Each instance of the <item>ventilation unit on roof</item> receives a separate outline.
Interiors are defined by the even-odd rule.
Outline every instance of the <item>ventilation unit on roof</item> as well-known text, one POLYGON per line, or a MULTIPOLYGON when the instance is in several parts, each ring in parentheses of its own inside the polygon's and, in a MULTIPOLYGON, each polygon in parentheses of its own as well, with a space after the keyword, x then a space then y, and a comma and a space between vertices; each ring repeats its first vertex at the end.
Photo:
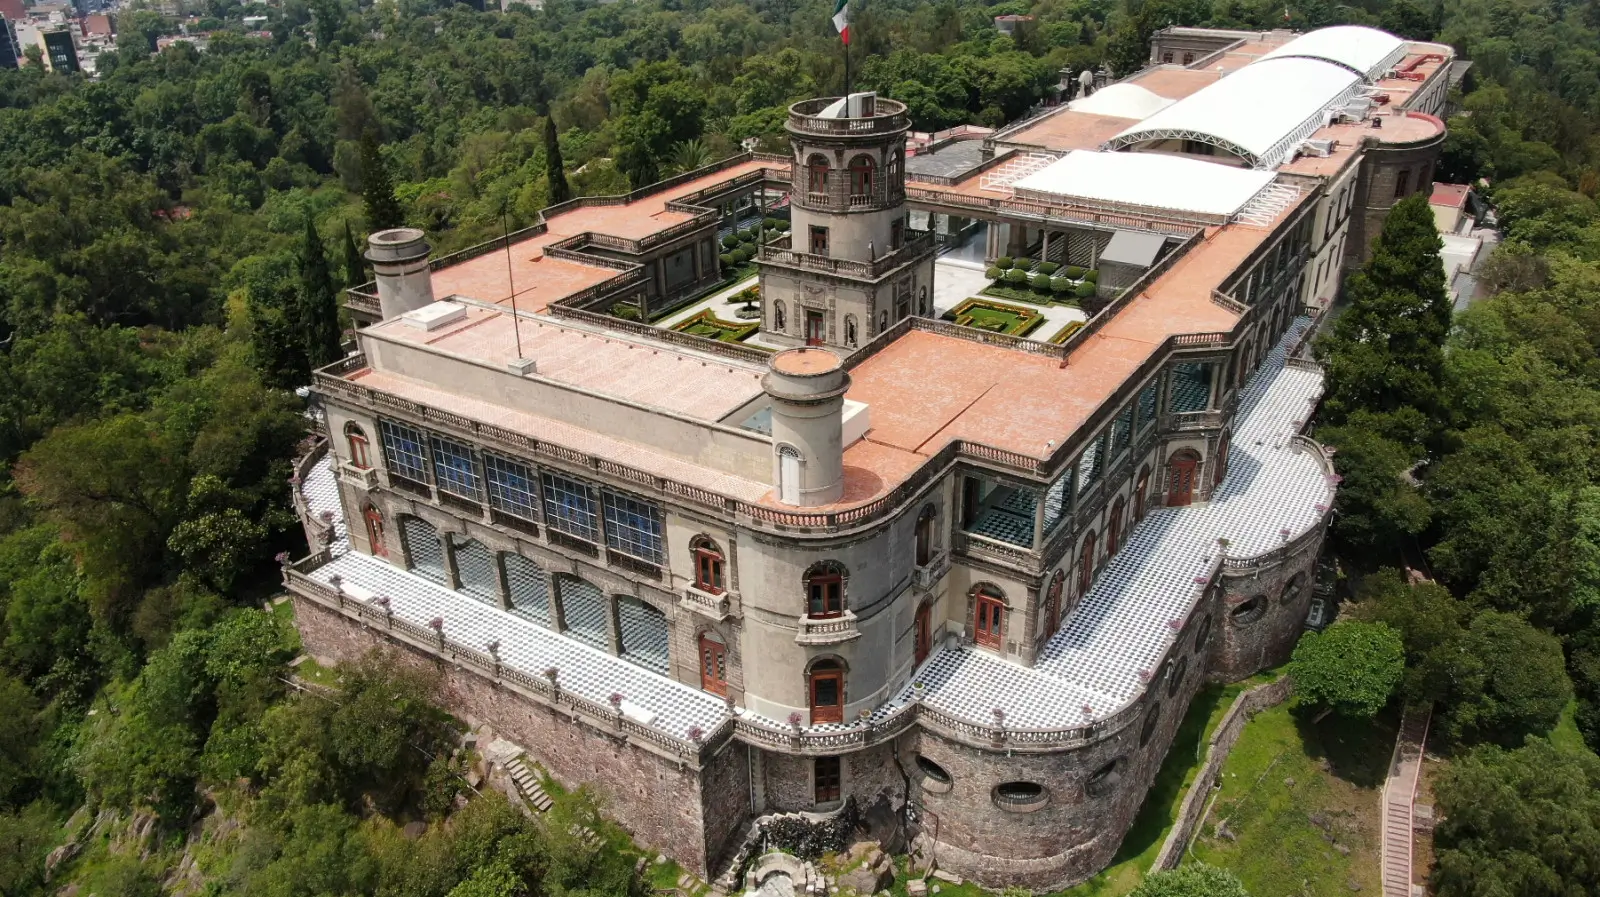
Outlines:
POLYGON ((1329 139, 1309 139, 1300 147, 1303 155, 1312 155, 1324 158, 1329 157, 1337 145, 1337 141, 1329 139))

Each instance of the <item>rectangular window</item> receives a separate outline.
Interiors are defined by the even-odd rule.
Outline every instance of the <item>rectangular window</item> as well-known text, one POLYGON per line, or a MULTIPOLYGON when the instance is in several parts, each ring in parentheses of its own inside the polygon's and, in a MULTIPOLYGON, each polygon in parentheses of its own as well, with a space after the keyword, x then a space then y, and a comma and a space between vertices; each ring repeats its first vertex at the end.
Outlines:
POLYGON ((1175 55, 1171 52, 1164 52, 1162 55, 1161 60, 1163 64, 1172 64, 1175 55))
POLYGON ((891 248, 896 250, 901 247, 903 240, 903 222, 899 220, 891 222, 891 248))
POLYGON ((828 241, 828 228, 812 225, 809 229, 809 253, 816 255, 827 256, 829 252, 828 241))
POLYGON ((602 495, 604 511, 606 544, 611 549, 659 565, 664 559, 661 521, 657 509, 653 504, 605 491, 602 495))
POLYGON ((1154 423, 1156 418, 1158 394, 1158 380, 1153 380, 1141 390, 1138 400, 1138 428, 1141 432, 1154 423))
POLYGON ((808 580, 808 616, 812 618, 828 618, 838 616, 842 613, 842 578, 837 574, 813 574, 808 580))
POLYGON ((1400 171, 1397 177, 1394 194, 1395 198, 1402 198, 1408 195, 1409 191, 1409 185, 1410 171, 1400 171))
POLYGON ((721 594, 724 590, 723 560, 720 554, 705 548, 699 548, 694 551, 696 578, 696 588, 714 594, 721 594))
POLYGON ((1128 446, 1131 441, 1134 408, 1130 403, 1113 423, 1110 457, 1117 458, 1128 446))
POLYGON ((537 494, 533 470, 525 465, 487 453, 483 457, 490 505, 494 509, 528 521, 537 521, 537 494))
POLYGON ((1105 434, 1101 433, 1085 450, 1080 459, 1077 471, 1077 478, 1080 496, 1098 481, 1102 471, 1105 434))
POLYGON ((471 447, 464 444, 436 436, 430 436, 430 446, 432 450, 436 484, 441 491, 476 501, 481 497, 480 481, 471 447))
POLYGON ((597 506, 593 491, 586 483, 559 474, 544 472, 541 476, 546 524, 552 528, 591 542, 598 542, 599 534, 597 506))
POLYGON ((380 421, 380 430, 387 467, 391 474, 423 484, 427 484, 427 456, 426 443, 420 430, 388 421, 380 421))

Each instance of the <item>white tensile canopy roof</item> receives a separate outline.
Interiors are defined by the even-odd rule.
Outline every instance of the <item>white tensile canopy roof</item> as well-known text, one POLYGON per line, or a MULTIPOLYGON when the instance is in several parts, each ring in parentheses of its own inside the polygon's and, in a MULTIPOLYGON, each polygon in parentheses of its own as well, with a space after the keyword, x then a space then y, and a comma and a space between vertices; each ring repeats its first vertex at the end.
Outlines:
POLYGON ((1016 182, 1013 189, 1079 199, 1098 204, 1146 207, 1222 217, 1233 215, 1276 178, 1273 172, 1239 168, 1171 154, 1151 153, 1103 152, 1081 150, 1072 152, 1047 167, 1016 182))
POLYGON ((1104 149, 1117 149, 1145 141, 1179 139, 1197 140, 1240 155, 1254 168, 1272 168, 1283 161, 1301 143, 1323 125, 1324 112, 1351 97, 1363 78, 1341 65, 1309 58, 1286 57, 1261 60, 1220 77, 1218 81, 1179 101, 1118 134, 1105 144, 1104 149))
POLYGON ((1142 120, 1171 105, 1177 101, 1162 97, 1140 86, 1130 83, 1117 83, 1106 87, 1085 98, 1072 101, 1068 106, 1072 111, 1138 120, 1142 120))
POLYGON ((1320 29, 1303 35, 1265 54, 1262 59, 1293 57, 1318 59, 1336 63, 1370 80, 1374 80, 1386 70, 1405 57, 1407 42, 1384 31, 1363 26, 1344 25, 1320 29))

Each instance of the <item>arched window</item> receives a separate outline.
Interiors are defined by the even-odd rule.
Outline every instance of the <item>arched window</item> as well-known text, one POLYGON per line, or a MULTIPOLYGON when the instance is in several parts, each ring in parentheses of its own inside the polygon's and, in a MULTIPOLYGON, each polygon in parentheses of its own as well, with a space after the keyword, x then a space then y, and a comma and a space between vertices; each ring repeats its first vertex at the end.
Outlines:
POLYGON ((1242 388, 1248 378, 1249 373, 1254 360, 1254 348, 1252 342, 1247 340, 1244 344, 1236 359, 1236 377, 1235 388, 1242 388))
POLYGON ((385 528, 382 515, 375 507, 368 505, 363 514, 370 549, 373 556, 388 558, 388 552, 385 537, 385 528))
POLYGON ((401 531, 409 569, 420 576, 435 582, 448 585, 445 568, 443 547, 436 527, 421 518, 407 516, 401 519, 401 531))
POLYGON ((925 316, 929 314, 928 302, 928 288, 924 285, 919 288, 918 315, 925 316))
POLYGON ((1230 435, 1224 432, 1219 440, 1217 451, 1213 465, 1213 487, 1220 485, 1226 476, 1229 454, 1230 435))
POLYGON ((1200 462, 1199 453, 1189 449, 1181 449, 1171 456, 1168 463, 1168 483, 1166 504, 1170 507, 1190 506, 1193 500, 1196 470, 1200 462))
POLYGON ((846 671, 842 663, 835 659, 825 658, 814 661, 808 672, 808 690, 811 721, 813 725, 842 722, 845 702, 845 683, 846 671))
POLYGON ((369 441, 361 427, 353 422, 345 424, 344 431, 351 465, 362 470, 370 468, 369 441))
POLYGON ((870 198, 873 192, 873 179, 876 167, 874 162, 870 156, 864 154, 853 157, 849 163, 850 185, 850 191, 853 203, 857 200, 870 198))
POLYGON ((820 619, 841 616, 844 611, 843 585, 845 580, 845 569, 834 562, 822 562, 812 567, 805 575, 805 585, 807 596, 807 616, 813 619, 820 619))
POLYGON ((784 303, 780 300, 775 300, 773 307, 773 330, 779 332, 783 332, 786 328, 784 303))
POLYGON ((1076 593, 1080 601, 1086 595, 1092 582, 1096 552, 1096 534, 1091 529, 1085 536, 1081 549, 1076 593))
POLYGON ((545 626, 551 625, 549 580, 546 571, 535 562, 524 556, 512 553, 502 553, 500 559, 507 587, 511 613, 545 626))
POLYGON ((450 537, 451 546, 454 556, 459 591, 494 607, 500 607, 500 595, 499 574, 494 555, 483 543, 453 532, 450 537))
POLYGON ((888 325, 889 321, 888 316, 888 311, 885 310, 880 312, 878 327, 878 332, 881 333, 888 329, 888 325))
POLYGON ((1175 695, 1181 686, 1186 676, 1188 661, 1187 657, 1180 657, 1170 669, 1168 675, 1167 694, 1170 698, 1175 695))
POLYGON ((887 184, 890 189, 896 189, 901 182, 900 175, 902 168, 902 151, 896 149, 890 156, 887 168, 887 184))
POLYGON ((846 315, 844 319, 844 342, 846 346, 852 348, 856 347, 858 342, 857 321, 855 315, 846 315))
POLYGON ((1119 759, 1107 762, 1093 773, 1085 783, 1085 794, 1090 797, 1101 797, 1112 793, 1120 782, 1120 773, 1123 762, 1119 759))
POLYGON ((914 661, 918 666, 926 659, 931 650, 931 602, 925 602, 918 607, 915 615, 914 628, 914 661))
POLYGON ((725 591, 724 558, 720 548, 709 538, 702 536, 694 539, 691 545, 695 574, 695 586, 702 591, 714 594, 720 594, 725 591))
POLYGON ((935 530, 937 518, 937 512, 934 506, 930 505, 923 509, 916 524, 915 533, 915 562, 918 567, 926 566, 932 562, 936 548, 935 541, 936 535, 935 530))
POLYGON ((1149 482, 1151 470, 1147 464, 1141 470, 1137 480, 1134 493, 1134 519, 1136 523, 1142 520, 1146 513, 1147 509, 1149 482))
POLYGON ((1208 614, 1200 623, 1195 635, 1194 652, 1198 653, 1205 648, 1209 641, 1212 629, 1212 618, 1208 614))
POLYGON ((827 158, 820 154, 814 154, 807 161, 808 181, 808 192, 815 194, 826 194, 828 188, 829 172, 830 168, 827 158))
POLYGON ((592 583, 569 575, 555 577, 556 590, 561 610, 561 618, 565 624, 564 634, 593 647, 606 651, 611 651, 610 638, 606 618, 609 613, 609 604, 604 592, 592 583))
POLYGON ((1061 595, 1064 587, 1065 573, 1058 569, 1055 573, 1048 587, 1042 613, 1041 630, 1045 638, 1052 636, 1058 628, 1061 611, 1060 606, 1061 595))
POLYGON ((982 583, 974 591, 974 642, 978 645, 998 650, 1002 644, 1006 606, 1003 594, 995 587, 982 583))
POLYGON ((727 669, 727 646, 721 637, 714 632, 708 631, 701 634, 699 641, 699 650, 702 684, 702 689, 711 693, 726 696, 728 692, 727 669))
POLYGON ((1106 554, 1108 558, 1116 553, 1121 546, 1123 521, 1125 502, 1119 495, 1110 512, 1106 535, 1106 554))

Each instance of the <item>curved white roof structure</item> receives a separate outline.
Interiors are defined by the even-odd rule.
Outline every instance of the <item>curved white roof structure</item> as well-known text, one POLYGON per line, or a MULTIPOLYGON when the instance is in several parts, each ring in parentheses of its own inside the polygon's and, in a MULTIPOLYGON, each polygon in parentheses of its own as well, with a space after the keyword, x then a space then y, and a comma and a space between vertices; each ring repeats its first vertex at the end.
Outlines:
POLYGON ((1133 206, 1191 213, 1225 222, 1276 179, 1273 172, 1221 166, 1203 160, 1162 153, 1124 153, 1073 151, 1045 168, 1017 181, 1013 186, 1019 196, 1042 193, 1113 207, 1133 206))
POLYGON ((1107 86, 1085 98, 1072 101, 1068 106, 1072 111, 1138 120, 1142 120, 1173 104, 1175 100, 1162 97, 1144 88, 1131 83, 1118 83, 1107 86))
POLYGON ((1262 60, 1290 57, 1318 59, 1342 65, 1371 82, 1405 57, 1407 44, 1405 40, 1380 30, 1362 26, 1344 25, 1320 29, 1305 34, 1263 55, 1262 60))
POLYGON ((1232 73, 1119 133, 1102 146, 1111 151, 1149 141, 1182 139, 1202 142, 1242 157, 1253 169, 1275 168, 1300 144, 1324 124, 1324 112, 1348 100, 1363 82, 1362 77, 1337 64, 1309 58, 1289 57, 1259 60, 1232 73))

